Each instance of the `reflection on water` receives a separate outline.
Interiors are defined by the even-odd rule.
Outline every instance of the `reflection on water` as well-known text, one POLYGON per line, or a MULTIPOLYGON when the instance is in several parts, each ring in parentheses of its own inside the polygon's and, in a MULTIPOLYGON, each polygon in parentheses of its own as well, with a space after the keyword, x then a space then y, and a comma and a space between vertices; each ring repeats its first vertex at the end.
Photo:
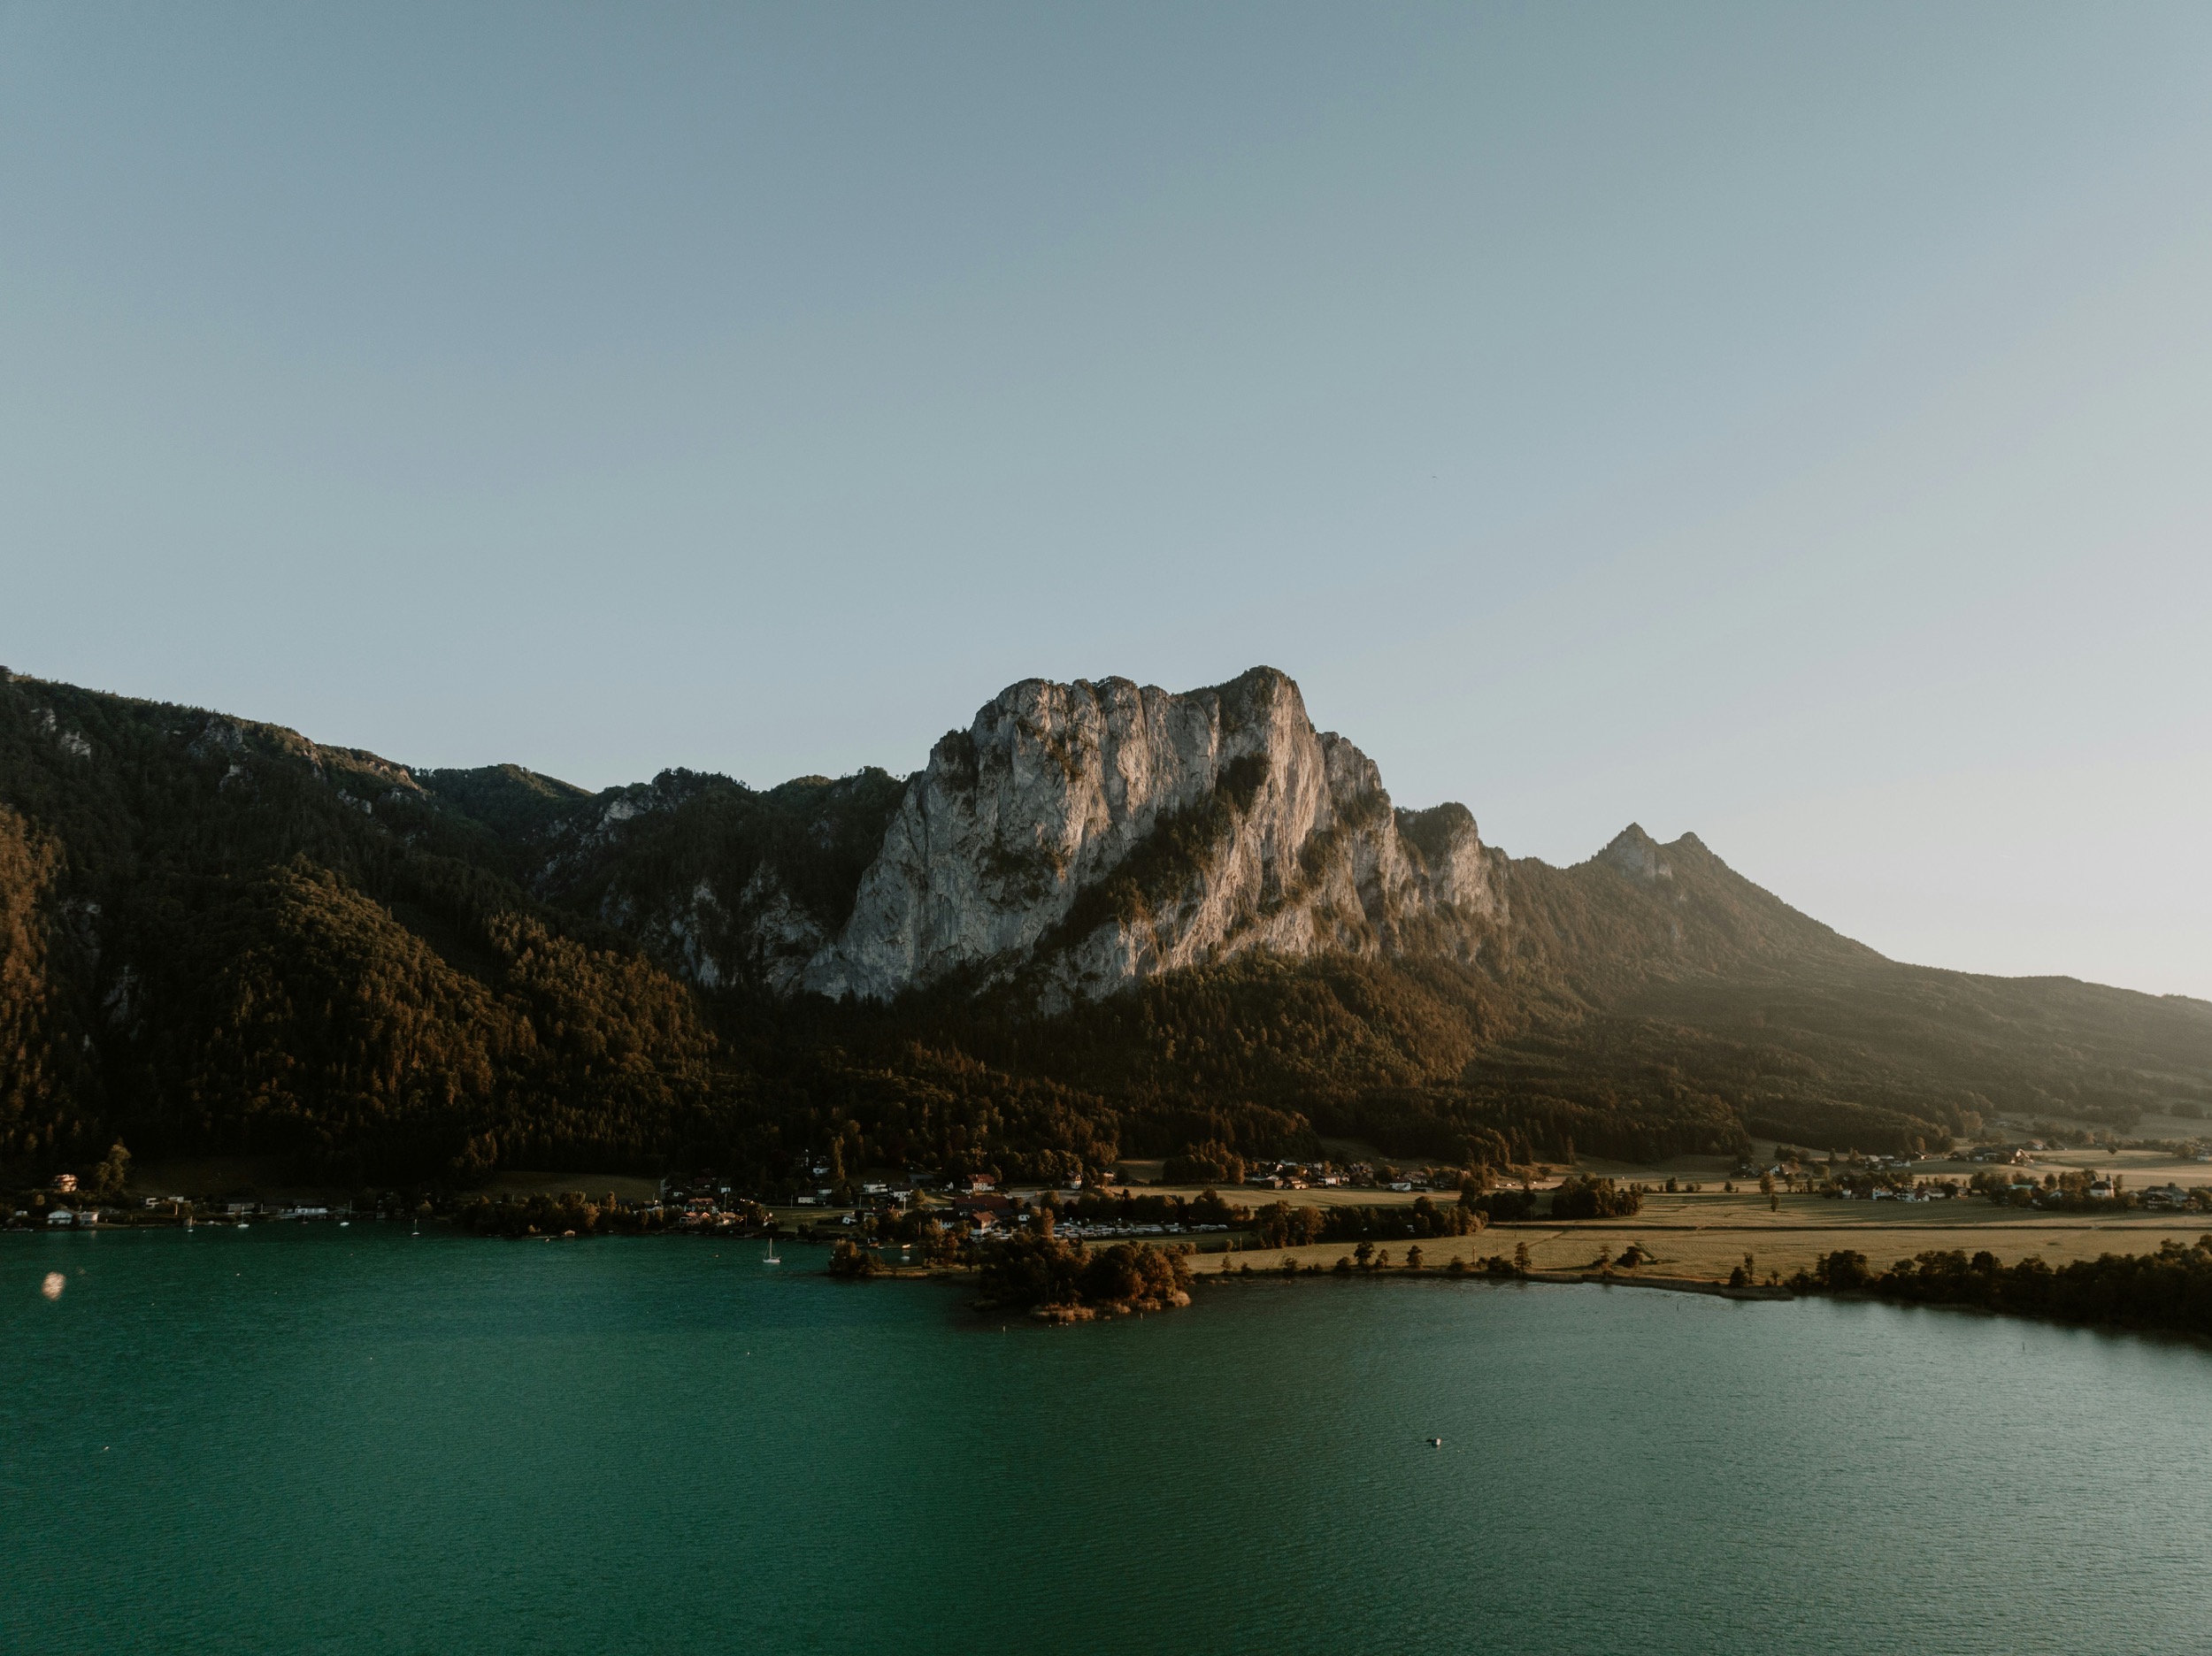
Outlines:
POLYGON ((802 1252, 777 1272, 738 1251, 674 1240, 508 1245, 386 1227, 0 1237, 0 1499, 10 1557, 0 1648, 35 1648, 64 1626, 88 1650, 556 1652, 723 1645, 780 1653, 879 1638, 926 1652, 1012 1642, 1042 1652, 1479 1651, 1923 1652, 1993 1648, 2189 1648, 2212 1607, 2198 1545, 2212 1526, 2212 1459, 2200 1426, 2212 1355, 2191 1346, 1867 1304, 1746 1305, 1637 1291, 1408 1282, 1209 1284, 1189 1313, 1056 1332, 980 1322, 936 1284, 833 1285, 802 1252))

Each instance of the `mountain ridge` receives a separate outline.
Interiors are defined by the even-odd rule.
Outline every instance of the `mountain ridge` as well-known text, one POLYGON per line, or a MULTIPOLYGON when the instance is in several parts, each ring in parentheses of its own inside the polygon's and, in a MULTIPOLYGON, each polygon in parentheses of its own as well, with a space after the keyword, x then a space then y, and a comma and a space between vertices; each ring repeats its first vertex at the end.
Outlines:
POLYGON ((1219 1144, 1256 1154, 1340 1135, 1448 1162, 1740 1148, 1753 1133, 1878 1148, 1972 1131, 1999 1114, 2115 1122, 2212 1101, 2212 1004, 2058 980, 1986 978, 1889 962, 1740 877, 1692 833, 1662 845, 1632 823, 1588 860, 1563 868, 1485 846, 1465 806, 1400 810, 1363 754, 1312 724, 1288 677, 1264 668, 1181 696, 1119 679, 1010 686, 904 779, 875 769, 762 788, 683 770, 595 794, 518 766, 424 770, 253 721, 6 675, 0 682, 0 1169, 83 1156, 120 1132, 139 1150, 282 1152, 327 1171, 467 1180, 499 1165, 605 1167, 706 1158, 773 1180, 814 1162, 987 1166, 1043 1176, 1219 1144))

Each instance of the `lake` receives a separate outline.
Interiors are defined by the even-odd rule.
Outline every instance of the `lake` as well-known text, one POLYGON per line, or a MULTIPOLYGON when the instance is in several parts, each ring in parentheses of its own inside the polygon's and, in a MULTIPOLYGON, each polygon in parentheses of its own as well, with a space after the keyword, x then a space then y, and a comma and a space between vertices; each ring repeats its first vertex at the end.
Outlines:
POLYGON ((2211 1639, 2212 1354, 2201 1347, 1947 1313, 1817 1301, 1763 1304, 1601 1287, 1326 1280, 1202 1285, 1191 1311, 1058 1331, 983 1320, 944 1284, 833 1284, 804 1248, 764 1269, 758 1246, 672 1239, 504 1244, 386 1225, 0 1237, 0 1647, 141 1652, 912 1651, 1717 1652, 2180 1650, 2211 1639))

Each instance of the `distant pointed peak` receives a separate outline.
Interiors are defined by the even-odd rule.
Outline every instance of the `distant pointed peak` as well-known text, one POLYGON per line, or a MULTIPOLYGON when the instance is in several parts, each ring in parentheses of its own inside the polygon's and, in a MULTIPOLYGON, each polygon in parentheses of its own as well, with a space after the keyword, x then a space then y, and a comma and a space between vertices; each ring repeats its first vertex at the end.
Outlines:
POLYGON ((1640 824, 1631 823, 1599 855, 1600 858, 1634 878, 1647 882, 1672 878, 1672 870, 1661 855, 1661 848, 1640 824))

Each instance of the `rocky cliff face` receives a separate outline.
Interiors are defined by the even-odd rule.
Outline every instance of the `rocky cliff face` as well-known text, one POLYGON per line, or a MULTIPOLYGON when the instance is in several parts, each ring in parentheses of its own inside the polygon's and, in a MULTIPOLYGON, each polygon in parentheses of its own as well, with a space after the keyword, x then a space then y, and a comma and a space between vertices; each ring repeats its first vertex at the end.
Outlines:
POLYGON ((1334 950, 1368 955, 1417 945, 1471 959, 1504 912, 1502 862, 1482 847, 1472 816, 1455 805, 1418 814, 1394 811, 1373 763, 1347 740, 1313 729, 1295 684, 1273 669, 1256 669, 1227 685, 1178 694, 1116 678, 1063 686, 1033 679, 1010 687, 936 746, 925 770, 910 780, 840 932, 807 963, 803 985, 829 995, 886 1000, 906 989, 966 977, 979 985, 1032 973, 1047 1004, 1100 995, 1155 972, 1221 960, 1256 947, 1298 956, 1334 950))
MULTIPOLYGON (((860 878, 876 855, 908 785, 873 768, 844 778, 803 778, 758 792, 724 777, 675 770, 572 804, 524 829, 521 874, 534 895, 558 908, 591 914, 641 941, 663 965, 707 990, 740 986, 785 996, 799 990, 809 965, 844 928, 860 878)), ((490 813, 528 823, 532 796, 517 802, 517 778, 484 773, 429 772, 431 786, 480 815, 490 813)))

